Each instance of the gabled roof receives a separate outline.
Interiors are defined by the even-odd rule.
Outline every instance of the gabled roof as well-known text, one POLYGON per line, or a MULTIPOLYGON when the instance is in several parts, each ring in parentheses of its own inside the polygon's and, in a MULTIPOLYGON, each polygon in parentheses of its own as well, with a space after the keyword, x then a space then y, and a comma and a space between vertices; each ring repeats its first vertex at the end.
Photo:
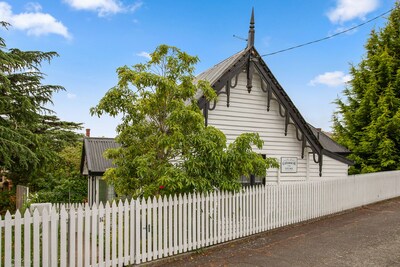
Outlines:
MULTIPOLYGON (((207 80, 218 94, 225 93, 228 97, 228 106, 229 104, 229 95, 232 79, 245 70, 247 74, 247 88, 250 93, 252 86, 253 73, 257 71, 266 87, 262 88, 266 95, 268 102, 267 110, 269 110, 269 104, 271 100, 276 100, 285 112, 281 116, 285 118, 285 136, 287 133, 288 124, 293 124, 301 134, 301 140, 303 149, 302 158, 304 154, 305 147, 310 147, 314 154, 318 155, 318 161, 314 160, 320 165, 320 176, 322 171, 323 154, 350 165, 353 163, 349 160, 342 156, 350 153, 349 151, 335 142, 324 134, 320 135, 314 127, 310 127, 282 87, 272 73, 267 65, 254 46, 254 11, 252 11, 247 47, 243 50, 217 64, 213 67, 205 71, 196 77, 196 80, 207 80)), ((208 120, 208 111, 213 109, 215 105, 209 103, 204 97, 199 97, 198 104, 203 111, 206 125, 208 120)))
POLYGON ((347 155, 351 153, 351 151, 339 144, 333 140, 326 134, 322 131, 309 124, 309 126, 314 134, 320 142, 324 149, 342 155, 347 155))
POLYGON ((104 153, 107 149, 114 148, 118 148, 120 145, 112 138, 87 137, 84 138, 83 146, 81 164, 81 173, 83 173, 85 167, 87 167, 87 171, 89 176, 102 176, 107 169, 113 167, 112 160, 104 158, 104 153))
POLYGON ((204 80, 208 81, 211 85, 216 83, 216 82, 220 77, 226 70, 231 68, 232 66, 237 60, 239 58, 245 53, 245 50, 241 50, 243 51, 238 52, 226 59, 217 64, 198 75, 195 79, 196 82, 200 80, 204 80))

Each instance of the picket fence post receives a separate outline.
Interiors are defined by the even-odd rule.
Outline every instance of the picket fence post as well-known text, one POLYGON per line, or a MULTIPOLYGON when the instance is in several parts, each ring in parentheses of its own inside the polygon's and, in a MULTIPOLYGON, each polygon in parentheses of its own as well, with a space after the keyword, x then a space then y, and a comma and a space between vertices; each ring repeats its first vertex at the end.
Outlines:
POLYGON ((77 253, 73 252, 75 254, 76 258, 76 266, 78 267, 82 267, 84 263, 83 264, 84 258, 84 251, 86 251, 84 247, 84 236, 83 238, 84 232, 84 206, 80 205, 81 206, 73 207, 75 206, 70 207, 70 210, 72 210, 74 215, 69 219, 70 223, 73 220, 75 226, 75 222, 77 223, 76 228, 74 225, 74 231, 76 232, 76 236, 74 233, 69 233, 74 235, 74 243, 76 240, 76 246, 73 247, 76 248, 76 252, 77 253))
POLYGON ((105 221, 104 223, 105 211, 104 206, 102 202, 100 202, 98 210, 98 265, 101 266, 105 266, 104 255, 104 227, 105 221))
POLYGON ((104 228, 105 236, 105 264, 106 266, 110 266, 111 262, 111 247, 110 242, 111 242, 110 238, 111 222, 111 217, 110 219, 111 213, 111 209, 110 204, 111 203, 107 202, 105 208, 105 230, 104 228))
MULTIPOLYGON (((4 230, 4 244, 12 244, 11 241, 12 243, 11 235, 12 237, 11 213, 8 211, 7 210, 4 221, 5 225, 4 230)), ((12 252, 9 248, 8 250, 5 246, 4 266, 11 266, 12 259, 11 256, 12 252)))
POLYGON ((66 267, 68 263, 67 260, 67 223, 68 215, 66 211, 65 206, 62 206, 60 212, 60 260, 60 267, 66 267))
POLYGON ((68 219, 69 227, 69 237, 68 241, 69 245, 68 244, 69 261, 68 266, 72 267, 76 266, 75 265, 76 256, 75 258, 76 252, 76 246, 75 231, 76 227, 75 222, 76 224, 75 215, 75 210, 72 206, 69 210, 69 221, 68 219))
POLYGON ((124 262, 123 253, 124 251, 123 246, 124 242, 123 227, 123 212, 124 210, 122 200, 119 200, 118 205, 118 219, 117 217, 118 227, 117 229, 118 233, 117 237, 118 239, 118 261, 118 266, 122 266, 124 262))

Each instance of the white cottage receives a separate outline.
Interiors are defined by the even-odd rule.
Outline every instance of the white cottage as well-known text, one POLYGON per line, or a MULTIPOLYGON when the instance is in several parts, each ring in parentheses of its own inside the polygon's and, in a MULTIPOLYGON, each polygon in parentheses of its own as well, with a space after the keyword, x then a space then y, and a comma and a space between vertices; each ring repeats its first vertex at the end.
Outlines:
MULTIPOLYGON (((306 122, 287 94, 272 73, 254 46, 254 13, 252 11, 247 47, 197 76, 196 80, 208 80, 218 95, 218 100, 210 103, 201 95, 198 99, 198 104, 203 113, 206 125, 212 125, 224 132, 229 143, 242 133, 249 132, 259 133, 264 143, 263 149, 257 151, 264 156, 277 158, 281 168, 268 170, 266 181, 272 182, 299 181, 347 176, 348 167, 353 163, 344 157, 351 152, 335 142, 319 129, 315 128, 306 122)), ((110 147, 116 146, 113 140, 100 140, 85 138, 84 152, 82 158, 82 173, 88 175, 89 195, 89 203, 95 203, 107 199, 113 195, 109 188, 101 190, 104 186, 101 177, 106 169, 112 163, 101 159, 106 148, 105 143, 110 147), (101 169, 90 171, 90 162, 96 162, 101 169)), ((241 181, 252 184, 257 183, 257 177, 248 177, 241 181)))
POLYGON ((203 112, 206 124, 214 126, 223 131, 227 137, 228 142, 232 142, 236 137, 245 132, 255 132, 259 133, 264 142, 264 148, 258 152, 269 157, 276 157, 280 163, 280 169, 268 170, 267 181, 285 181, 314 179, 321 177, 342 177, 347 175, 348 167, 353 163, 344 157, 351 152, 335 142, 319 129, 315 128, 307 123, 274 76, 254 46, 254 12, 252 12, 247 47, 243 50, 235 54, 197 76, 197 80, 208 80, 218 95, 218 101, 211 103, 207 102, 204 97, 199 98, 198 103, 203 112))

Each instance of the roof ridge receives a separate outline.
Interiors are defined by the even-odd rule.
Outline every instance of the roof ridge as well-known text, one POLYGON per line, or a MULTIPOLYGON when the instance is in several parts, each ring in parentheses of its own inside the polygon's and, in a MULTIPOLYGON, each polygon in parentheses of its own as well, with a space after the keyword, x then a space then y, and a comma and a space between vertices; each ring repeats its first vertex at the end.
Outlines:
POLYGON ((317 128, 311 124, 307 122, 308 126, 312 128, 313 130, 317 131, 321 134, 323 135, 330 140, 337 146, 341 148, 346 151, 350 152, 350 150, 344 146, 335 141, 334 139, 329 136, 323 131, 322 132, 322 128, 319 132, 318 128, 317 128))
POLYGON ((234 54, 224 59, 213 66, 209 68, 197 75, 196 74, 196 78, 200 76, 205 74, 205 73, 210 71, 214 69, 219 66, 220 66, 224 63, 225 63, 236 56, 237 56, 246 51, 248 49, 243 49, 234 54))
POLYGON ((115 140, 115 138, 109 137, 89 137, 85 136, 85 139, 89 140, 90 139, 102 139, 115 140))

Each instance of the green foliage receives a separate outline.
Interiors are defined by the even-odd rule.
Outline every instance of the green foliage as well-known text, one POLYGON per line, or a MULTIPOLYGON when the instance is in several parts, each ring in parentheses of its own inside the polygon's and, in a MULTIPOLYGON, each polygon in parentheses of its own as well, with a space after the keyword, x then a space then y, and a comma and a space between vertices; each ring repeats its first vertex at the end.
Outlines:
POLYGON ((0 191, 0 215, 5 215, 8 209, 11 213, 14 213, 16 209, 16 202, 15 195, 15 191, 10 190, 3 190, 5 191, 0 191))
POLYGON ((263 144, 258 134, 251 133, 243 134, 227 147, 225 135, 219 130, 211 126, 205 127, 203 116, 197 104, 196 93, 200 90, 208 100, 216 99, 216 94, 207 81, 194 82, 194 65, 198 62, 198 58, 189 55, 174 47, 161 45, 152 53, 150 62, 135 65, 131 68, 124 66, 117 70, 119 80, 118 85, 110 89, 95 108, 91 108, 91 113, 100 116, 107 112, 111 117, 122 113, 122 122, 117 128, 118 135, 116 141, 123 145, 119 148, 107 151, 106 156, 114 160, 116 167, 106 171, 105 179, 114 186, 117 193, 121 195, 146 196, 188 192, 207 192, 216 189, 234 191, 240 189, 239 176, 252 174, 265 175, 266 169, 272 166, 277 167, 277 162, 273 159, 264 159, 252 150, 252 145, 261 149, 263 144))
MULTIPOLYGON (((12 180, 14 185, 21 184, 30 186, 31 192, 52 186, 52 179, 49 180, 50 173, 54 174, 59 167, 60 161, 59 153, 69 144, 77 141, 81 136, 73 131, 81 128, 81 124, 77 123, 61 121, 48 106, 52 104, 52 94, 65 89, 57 85, 46 85, 41 83, 45 75, 40 70, 42 62, 48 62, 58 55, 54 52, 28 51, 22 51, 16 48, 8 49, 4 40, 0 36, 0 169, 7 170, 7 174, 12 180)), ((2 21, 1 26, 7 27, 10 25, 2 21)), ((60 177, 53 177, 54 181, 60 177)))
POLYGON ((76 143, 66 147, 58 153, 54 161, 49 164, 45 168, 41 168, 42 172, 31 184, 31 188, 36 187, 35 193, 30 196, 30 203, 45 202, 59 203, 74 202, 84 202, 87 197, 87 179, 80 174, 80 160, 82 152, 82 146, 81 142, 74 142, 76 143))
POLYGON ((337 99, 338 111, 334 116, 335 139, 341 144, 349 148, 354 153, 350 157, 356 164, 350 169, 350 173, 365 173, 400 169, 400 8, 397 2, 396 6, 389 17, 386 26, 378 31, 373 30, 365 46, 367 52, 363 60, 356 66, 351 66, 350 72, 353 78, 350 82, 348 88, 344 90, 345 100, 337 99))

